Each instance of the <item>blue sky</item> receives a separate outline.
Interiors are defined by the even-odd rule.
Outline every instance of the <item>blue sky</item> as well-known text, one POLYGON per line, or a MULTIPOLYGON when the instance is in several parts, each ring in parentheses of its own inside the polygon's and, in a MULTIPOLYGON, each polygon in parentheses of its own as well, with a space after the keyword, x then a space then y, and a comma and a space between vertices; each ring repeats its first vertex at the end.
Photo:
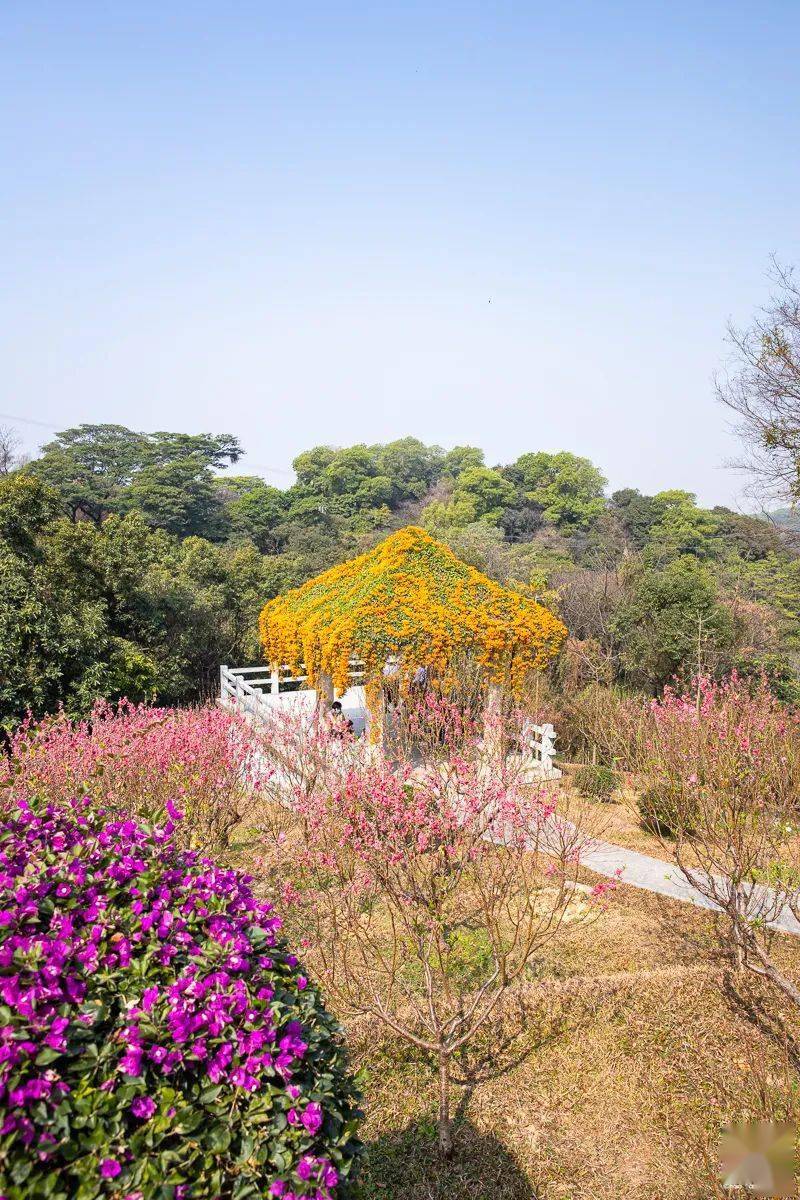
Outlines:
POLYGON ((137 428, 230 431, 249 449, 243 466, 286 484, 291 457, 312 444, 386 440, 409 433, 446 446, 467 442, 484 446, 489 461, 509 461, 525 450, 566 448, 593 458, 614 486, 689 487, 705 502, 745 506, 741 478, 722 465, 737 450, 711 388, 712 373, 725 362, 724 323, 747 320, 766 296, 769 254, 800 264, 800 157, 798 150, 800 7, 796 2, 427 4, 93 3, 6 0, 0 9, 0 262, 1 411, 43 423, 18 425, 30 450, 59 428, 85 421, 117 421, 137 428))

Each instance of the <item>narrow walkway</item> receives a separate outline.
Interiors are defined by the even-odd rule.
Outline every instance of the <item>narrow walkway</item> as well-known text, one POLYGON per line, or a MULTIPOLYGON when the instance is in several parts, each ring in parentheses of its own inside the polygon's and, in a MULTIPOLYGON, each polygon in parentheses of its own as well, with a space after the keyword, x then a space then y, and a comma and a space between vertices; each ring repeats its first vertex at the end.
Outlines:
MULTIPOLYGON (((620 882, 701 907, 718 911, 717 906, 686 880, 677 865, 611 843, 596 841, 581 856, 581 865, 601 875, 613 877, 620 871, 620 882)), ((770 923, 775 929, 800 937, 800 924, 788 908, 784 908, 776 920, 770 923)), ((763 891, 765 898, 773 894, 766 887, 763 891)))

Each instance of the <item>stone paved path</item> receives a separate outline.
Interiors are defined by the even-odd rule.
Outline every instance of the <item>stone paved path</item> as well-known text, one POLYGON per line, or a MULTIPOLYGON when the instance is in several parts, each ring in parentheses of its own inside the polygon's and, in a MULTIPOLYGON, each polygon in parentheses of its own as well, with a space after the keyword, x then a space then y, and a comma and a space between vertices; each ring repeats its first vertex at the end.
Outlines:
MULTIPOLYGON (((581 865, 601 875, 612 877, 621 869, 620 882, 709 909, 717 909, 716 905, 709 900, 687 881, 676 865, 611 843, 597 841, 581 855, 581 865)), ((781 931, 800 936, 800 924, 786 908, 772 924, 781 931)), ((765 895, 771 894, 765 889, 765 895)))

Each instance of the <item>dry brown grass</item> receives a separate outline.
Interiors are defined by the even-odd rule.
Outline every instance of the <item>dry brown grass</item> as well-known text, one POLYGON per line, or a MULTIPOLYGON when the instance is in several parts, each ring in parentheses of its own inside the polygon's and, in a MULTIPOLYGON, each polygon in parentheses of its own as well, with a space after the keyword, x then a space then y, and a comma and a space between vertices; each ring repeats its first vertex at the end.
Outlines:
MULTIPOLYGON (((362 1199, 395 1198, 469 1200, 700 1200, 715 1195, 714 1156, 720 1123, 755 1116, 800 1118, 800 1096, 793 1038, 800 1040, 800 1020, 767 991, 747 979, 728 979, 726 966, 714 956, 713 915, 623 887, 598 923, 576 928, 565 949, 538 962, 531 979, 508 1001, 511 1008, 524 1008, 523 1034, 515 1036, 517 1014, 507 1013, 461 1067, 463 1082, 452 1091, 459 1115, 455 1162, 441 1166, 436 1157, 433 1121, 436 1104, 434 1075, 424 1058, 371 1022, 353 1022, 348 1031, 355 1059, 367 1073, 365 1135, 369 1161, 359 1188, 362 1199)), ((800 947, 786 939, 780 954, 800 971, 800 947)))
MULTIPOLYGON (((460 1066, 462 1082, 453 1087, 451 1103, 458 1114, 453 1162, 440 1164, 436 1151, 436 1078, 425 1057, 372 1020, 353 1020, 346 1026, 355 1066, 364 1069, 367 1159, 358 1190, 358 1200, 702 1200, 727 1197, 716 1184, 716 1148, 721 1124, 744 1119, 769 1118, 800 1121, 800 1015, 751 977, 733 976, 717 951, 713 914, 623 885, 597 921, 572 927, 569 938, 543 951, 489 1033, 460 1066)), ((592 833, 668 861, 668 850, 639 826, 633 796, 616 803, 585 802, 597 823, 592 833)), ((800 978, 800 940, 782 938, 776 957, 795 979, 800 978)), ((586 870, 581 877, 591 884, 598 879, 586 870)))
MULTIPOLYGON (((638 794, 634 789, 625 787, 617 790, 610 801, 592 800, 582 800, 583 805, 593 819, 594 827, 603 831, 597 835, 610 842, 668 862, 674 862, 671 839, 666 836, 663 841, 642 825, 638 807, 638 794)), ((578 799, 567 777, 561 787, 564 799, 574 806, 578 799)))

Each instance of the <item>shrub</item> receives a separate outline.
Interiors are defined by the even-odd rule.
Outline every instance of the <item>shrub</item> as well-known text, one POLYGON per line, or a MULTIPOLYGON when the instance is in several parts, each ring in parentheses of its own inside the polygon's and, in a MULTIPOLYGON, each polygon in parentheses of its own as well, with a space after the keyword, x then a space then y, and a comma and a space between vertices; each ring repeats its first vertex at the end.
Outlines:
POLYGON ((558 729, 560 753, 574 761, 584 761, 595 756, 606 762, 616 761, 627 767, 631 763, 642 725, 646 719, 646 712, 639 697, 627 695, 619 687, 592 683, 578 692, 563 692, 553 715, 549 717, 558 729))
POLYGON ((660 836, 669 837, 675 836, 678 831, 685 828, 687 832, 691 829, 688 806, 683 800, 680 787, 666 780, 661 780, 652 783, 641 792, 638 799, 638 806, 641 822, 644 827, 660 836))
POLYGON ((619 786, 619 779, 617 774, 612 768, 602 765, 587 764, 579 768, 575 773, 573 780, 576 789, 582 796, 606 801, 610 800, 613 793, 619 786))
POLYGON ((0 788, 11 802, 43 796, 57 803, 68 803, 74 795, 89 794, 103 807, 121 815, 159 819, 168 800, 176 801, 187 817, 179 834, 192 848, 207 851, 225 849, 232 831, 252 804, 251 784, 255 763, 253 738, 246 723, 239 716, 212 705, 182 710, 135 705, 123 700, 116 707, 103 700, 96 703, 88 720, 72 721, 64 713, 36 722, 28 718, 12 738, 9 758, 0 761, 0 788))
POLYGON ((171 1200, 256 1197, 331 1198, 350 1173, 357 1151, 355 1098, 337 1028, 280 937, 281 920, 268 904, 253 897, 248 878, 175 846, 172 823, 152 831, 130 820, 104 820, 85 799, 68 808, 22 806, 0 826, 0 1164, 0 1193, 12 1200, 90 1198, 107 1195, 171 1200))

